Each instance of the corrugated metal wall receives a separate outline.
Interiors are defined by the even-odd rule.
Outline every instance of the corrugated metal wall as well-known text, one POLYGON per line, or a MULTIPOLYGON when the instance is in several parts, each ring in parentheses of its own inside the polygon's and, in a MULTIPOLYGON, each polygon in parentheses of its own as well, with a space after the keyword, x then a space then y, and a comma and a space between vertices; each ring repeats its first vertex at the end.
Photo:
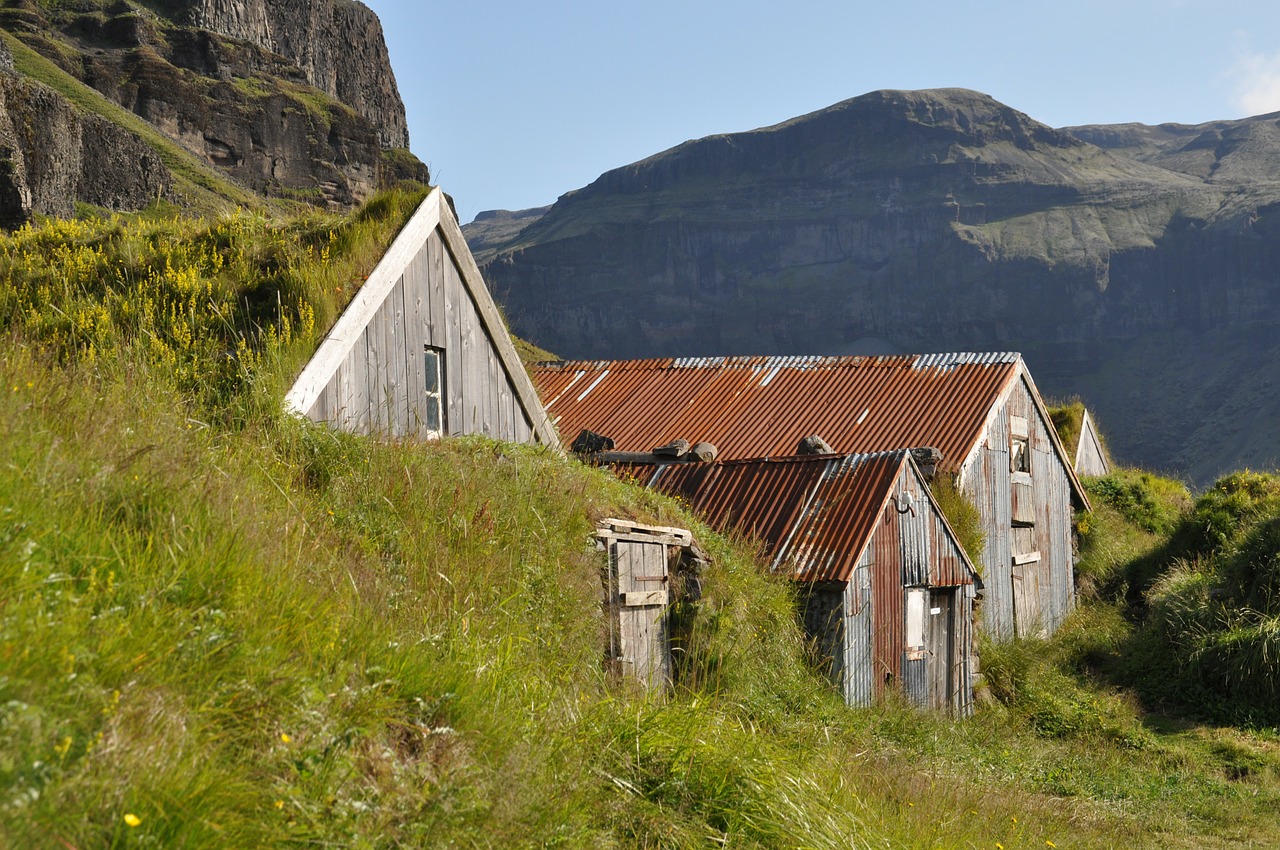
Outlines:
POLYGON ((446 419, 448 434, 480 434, 515 442, 532 442, 533 430, 463 282, 455 261, 437 228, 423 244, 320 395, 309 415, 314 420, 331 422, 346 430, 395 436, 428 437, 426 406, 424 344, 444 350, 446 419))
POLYGON ((1039 566, 1022 565, 1025 571, 1034 572, 1040 625, 1048 634, 1054 632, 1074 606, 1074 574, 1072 562, 1071 519, 1073 515, 1071 482, 1023 380, 1018 379, 1007 400, 990 420, 984 441, 961 481, 961 489, 974 503, 983 519, 986 542, 982 558, 983 598, 981 605, 984 626, 990 634, 1002 639, 1014 636, 1016 629, 1013 556, 1016 549, 1032 549, 1040 553, 1039 566), (1031 457, 1031 496, 1034 527, 1014 529, 1012 509, 1013 491, 1010 463, 1009 415, 1020 416, 1028 420, 1031 457), (1029 538, 1019 546, 1016 539, 1020 534, 1029 538))
POLYGON ((874 555, 872 547, 868 547, 844 592, 845 634, 845 677, 834 681, 841 685, 847 705, 870 706, 880 691, 876 684, 878 677, 873 651, 873 619, 872 574, 874 555))

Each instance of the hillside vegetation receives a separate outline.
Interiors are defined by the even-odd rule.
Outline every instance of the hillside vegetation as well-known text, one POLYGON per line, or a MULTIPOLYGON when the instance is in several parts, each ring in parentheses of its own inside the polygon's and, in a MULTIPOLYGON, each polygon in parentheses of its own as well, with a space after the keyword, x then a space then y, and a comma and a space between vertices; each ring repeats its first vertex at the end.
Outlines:
MULTIPOLYGON (((247 211, 209 219, 113 218, 47 222, 0 238, 0 847, 396 847, 401 846, 1058 848, 1270 846, 1280 842, 1280 736, 1258 712, 1247 729, 1199 723, 1236 693, 1207 677, 1209 700, 1172 702, 1126 673, 1124 649, 1160 620, 1160 601, 1183 592, 1158 552, 1177 541, 1179 570, 1200 569, 1211 602, 1218 582, 1252 590, 1244 599, 1259 612, 1274 611, 1261 534, 1276 513, 1269 484, 1191 502, 1184 489, 1118 476, 1085 530, 1084 570, 1097 591, 1054 640, 984 648, 989 699, 965 722, 930 716, 897 704, 852 711, 819 675, 797 624, 792 589, 752 559, 749 548, 709 531, 671 502, 545 450, 464 438, 423 445, 342 436, 281 415, 284 388, 422 195, 385 193, 351 215, 278 219, 247 211), (674 691, 648 697, 606 674, 599 582, 605 559, 590 544, 595 522, 607 515, 691 527, 712 558, 674 691), (1212 526, 1228 532, 1197 539, 1172 532, 1212 526)), ((1161 647, 1156 631, 1145 645, 1184 677, 1203 673, 1161 647)))

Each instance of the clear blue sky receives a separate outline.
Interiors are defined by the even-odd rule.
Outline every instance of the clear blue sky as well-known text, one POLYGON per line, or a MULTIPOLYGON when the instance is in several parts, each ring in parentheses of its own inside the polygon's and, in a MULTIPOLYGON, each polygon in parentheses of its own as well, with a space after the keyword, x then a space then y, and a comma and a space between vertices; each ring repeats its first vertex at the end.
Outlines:
POLYGON ((696 137, 769 125, 879 88, 976 88, 1052 126, 1133 121, 1194 123, 1280 110, 1280 3, 1247 0, 1226 4, 1204 0, 1076 0, 1070 4, 1025 0, 838 2, 797 0, 787 3, 650 0, 644 3, 562 0, 536 3, 501 0, 364 0, 382 18, 399 87, 406 104, 413 151, 432 167, 433 179, 454 196, 464 222, 485 209, 538 207, 608 171, 696 137))

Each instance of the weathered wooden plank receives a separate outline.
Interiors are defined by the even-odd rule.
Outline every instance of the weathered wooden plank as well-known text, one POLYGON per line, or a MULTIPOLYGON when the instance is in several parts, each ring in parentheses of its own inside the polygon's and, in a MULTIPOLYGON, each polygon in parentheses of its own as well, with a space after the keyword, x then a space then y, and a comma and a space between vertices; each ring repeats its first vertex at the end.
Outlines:
POLYGON ((405 339, 406 335, 403 276, 389 295, 387 305, 387 346, 389 401, 388 417, 391 434, 398 437, 407 436, 409 432, 407 376, 408 370, 405 339))
POLYGON ((388 362, 387 353, 388 319, 386 315, 386 300, 369 323, 370 349, 369 365, 372 382, 371 391, 373 399, 372 412, 372 423, 373 433, 386 436, 390 431, 389 426, 388 362))
POLYGON ((404 340, 406 368, 405 391, 408 434, 421 438, 426 437, 424 404, 425 400, 424 345, 427 339, 426 316, 426 295, 425 276, 422 270, 426 262, 427 250, 425 244, 411 261, 406 269, 403 280, 402 291, 405 326, 404 340))
POLYGON ((466 293, 461 289, 452 258, 446 250, 442 267, 444 302, 444 319, 443 336, 445 340, 445 364, 447 372, 446 387, 448 394, 448 413, 449 433, 456 435, 466 433, 465 407, 468 389, 464 383, 462 339, 462 305, 467 299, 466 293))
POLYGON ((502 437, 501 420, 501 403, 499 391, 499 386, 506 383, 507 379, 499 364, 496 352, 486 337, 484 347, 486 358, 488 398, 483 422, 484 434, 497 438, 502 437))
POLYGON ((668 592, 664 590, 654 591, 632 591, 622 595, 622 604, 629 607, 650 606, 664 606, 668 604, 668 592))
MULTIPOLYGON (((460 300, 459 314, 461 322, 461 351, 463 360, 464 412, 469 433, 482 433, 482 415, 488 396, 486 357, 483 347, 483 335, 478 328, 478 317, 471 302, 460 300)), ((459 275, 456 285, 461 293, 466 291, 459 275)))
POLYGON ((428 333, 427 341, 433 346, 443 348, 448 342, 444 324, 446 315, 444 290, 446 283, 444 272, 444 250, 438 229, 431 236, 427 244, 427 262, 425 270, 427 287, 428 333))
POLYGON ((482 324, 493 343, 523 407, 532 420, 533 430, 539 441, 554 448, 560 448, 559 438, 516 352, 506 325, 490 295, 458 224, 448 207, 443 204, 440 209, 439 231, 443 235, 445 244, 457 264, 463 284, 471 294, 471 299, 478 309, 482 324))
POLYGON ((372 400, 371 390, 373 378, 370 364, 369 339, 369 331, 367 326, 362 333, 360 344, 354 347, 351 354, 351 367, 350 371, 351 395, 353 402, 353 413, 356 418, 356 429, 362 433, 370 433, 373 427, 372 400))
POLYGON ((608 518, 602 521, 597 533, 597 537, 613 537, 623 535, 633 535, 635 540, 644 541, 649 540, 683 546, 691 545, 693 540, 692 533, 686 529, 637 523, 626 519, 608 518))
POLYGON ((286 396, 285 403, 287 408, 302 415, 307 415, 320 393, 344 361, 400 274, 404 266, 422 242, 439 225, 442 194, 437 187, 424 199, 323 341, 286 396))

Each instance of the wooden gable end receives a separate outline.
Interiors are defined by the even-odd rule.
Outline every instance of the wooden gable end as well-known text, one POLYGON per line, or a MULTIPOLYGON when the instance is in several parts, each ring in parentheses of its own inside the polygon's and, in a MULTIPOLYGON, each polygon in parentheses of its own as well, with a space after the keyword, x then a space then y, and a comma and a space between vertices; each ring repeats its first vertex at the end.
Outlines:
POLYGON ((286 397, 286 407, 315 421, 356 433, 428 439, 441 435, 479 434, 502 440, 559 446, 558 440, 440 189, 432 189, 315 353, 286 397))
POLYGON ((1074 466, 1078 476, 1100 476, 1109 474, 1110 464, 1095 425, 1089 412, 1085 410, 1082 419, 1074 466))

